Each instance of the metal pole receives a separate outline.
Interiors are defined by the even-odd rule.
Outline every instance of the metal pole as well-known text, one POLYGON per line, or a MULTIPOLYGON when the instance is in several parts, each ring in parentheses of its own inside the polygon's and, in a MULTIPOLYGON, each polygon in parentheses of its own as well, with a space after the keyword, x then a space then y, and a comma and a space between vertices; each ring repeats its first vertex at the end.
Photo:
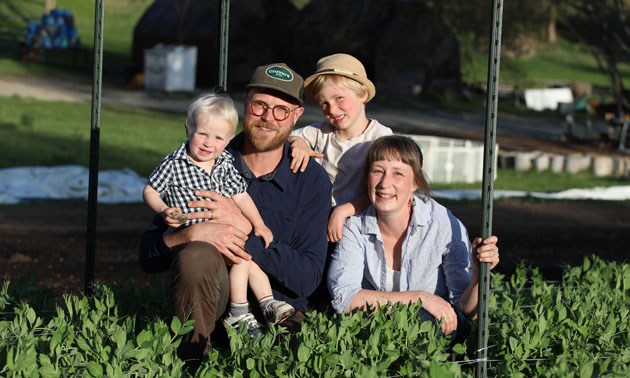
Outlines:
POLYGON ((94 280, 95 250, 97 202, 98 186, 99 154, 100 126, 101 93, 102 81, 103 43, 104 21, 104 0, 96 0, 95 5, 94 40, 94 62, 92 96, 91 127, 90 148, 89 179, 88 206, 87 237, 85 275, 85 292, 88 296, 92 294, 92 284, 94 280))
POLYGON ((627 117, 625 113, 622 112, 621 117, 623 123, 622 124, 622 129, 620 137, 620 141, 618 149, 623 152, 625 149, 625 141, 627 137, 629 121, 626 117, 627 117))
POLYGON ((218 86, 224 91, 227 91, 227 76, 228 54, 228 45, 229 23, 230 0, 221 0, 220 6, 219 37, 219 82, 218 86))
MULTIPOLYGON (((495 175, 494 166, 496 151, 496 129, 498 102, 498 91, 502 20, 503 5, 501 0, 493 0, 491 33, 488 66, 485 133, 482 198, 482 239, 491 236, 492 229, 493 184, 495 175)), ((481 263, 479 275, 478 337, 478 350, 477 377, 487 377, 488 316, 488 311, 490 288, 490 270, 489 263, 481 263)))

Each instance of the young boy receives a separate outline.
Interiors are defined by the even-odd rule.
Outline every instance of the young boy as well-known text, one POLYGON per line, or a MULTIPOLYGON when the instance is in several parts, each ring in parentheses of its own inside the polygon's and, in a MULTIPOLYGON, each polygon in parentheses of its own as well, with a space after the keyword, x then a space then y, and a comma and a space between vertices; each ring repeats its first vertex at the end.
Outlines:
MULTIPOLYGON (((189 106, 186 123, 186 135, 188 139, 177 150, 165 157, 161 164, 153 171, 144 190, 144 199, 153 210, 162 216, 167 224, 174 228, 204 221, 210 219, 188 219, 186 213, 204 211, 197 208, 192 209, 187 207, 187 202, 206 199, 194 196, 195 190, 210 190, 232 199, 252 224, 255 235, 263 237, 267 248, 273 239, 272 232, 264 223, 253 201, 246 191, 247 185, 233 165, 233 156, 224 149, 235 134, 238 116, 232 100, 228 96, 213 94, 202 94, 189 106), (160 197, 163 192, 164 200, 160 197)), ((249 311, 247 299, 247 288, 248 282, 260 305, 268 325, 281 322, 292 314, 294 308, 285 302, 274 300, 269 281, 265 273, 252 261, 243 261, 232 266, 229 273, 231 307, 228 315, 224 320, 224 325, 236 328, 241 320, 245 323, 251 336, 260 333, 260 327, 254 317, 249 311)))
POLYGON ((310 156, 315 157, 326 170, 333 185, 332 211, 327 228, 329 242, 336 242, 341 239, 343 226, 346 218, 364 209, 368 204, 367 198, 364 194, 361 177, 367 152, 371 142, 380 137, 393 134, 392 130, 377 121, 366 117, 365 104, 375 96, 375 85, 368 79, 363 65, 359 60, 348 54, 335 54, 320 59, 316 66, 316 72, 304 80, 304 94, 310 100, 320 105, 326 120, 293 131, 289 140, 292 144, 292 171, 304 170, 310 156))

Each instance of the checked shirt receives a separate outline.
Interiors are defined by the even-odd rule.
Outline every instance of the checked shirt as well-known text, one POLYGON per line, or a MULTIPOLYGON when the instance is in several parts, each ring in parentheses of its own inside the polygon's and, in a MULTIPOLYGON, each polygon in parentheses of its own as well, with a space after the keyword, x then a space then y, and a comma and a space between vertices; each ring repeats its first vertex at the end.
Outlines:
MULTIPOLYGON (((196 200, 207 200, 207 198, 199 197, 194 195, 195 190, 210 190, 229 198, 247 190, 247 185, 245 181, 233 165, 234 157, 226 150, 217 158, 211 174, 201 167, 197 166, 187 155, 188 142, 186 140, 177 150, 166 156, 163 160, 154 170, 149 177, 149 182, 154 189, 163 195, 163 199, 167 206, 180 208, 183 213, 199 212, 205 209, 187 207, 188 202, 196 200)), ((202 222, 208 219, 196 219, 187 221, 186 226, 202 222)))

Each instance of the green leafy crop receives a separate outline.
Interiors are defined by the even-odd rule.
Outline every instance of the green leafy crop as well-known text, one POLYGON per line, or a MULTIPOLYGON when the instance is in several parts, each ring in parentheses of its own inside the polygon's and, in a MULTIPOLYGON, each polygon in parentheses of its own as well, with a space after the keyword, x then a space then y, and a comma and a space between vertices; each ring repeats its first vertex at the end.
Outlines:
MULTIPOLYGON (((489 377, 615 377, 630 376, 630 265, 604 261, 593 256, 578 267, 567 267, 560 282, 545 282, 537 268, 521 266, 509 278, 493 273, 490 305, 488 367, 489 377)), ((450 347, 447 339, 438 337, 438 325, 419 321, 419 304, 398 305, 382 307, 370 317, 361 311, 350 315, 332 315, 310 312, 300 331, 292 335, 284 327, 273 327, 265 334, 252 338, 244 331, 228 330, 229 347, 212 349, 195 374, 200 377, 264 377, 271 376, 294 377, 471 377, 475 375, 476 350, 475 329, 467 342, 450 347)), ((138 321, 135 316, 121 314, 119 304, 132 302, 133 298, 117 298, 109 287, 98 287, 93 297, 65 296, 52 314, 45 317, 29 305, 25 298, 13 298, 7 281, 0 290, 0 376, 13 377, 179 377, 188 375, 176 352, 180 336, 192 330, 192 321, 182 323, 176 318, 163 315, 163 302, 147 298, 142 300, 156 305, 155 313, 162 316, 138 321)), ((122 293, 126 296, 140 295, 126 288, 122 293)), ((159 295, 145 292, 144 296, 159 295)))

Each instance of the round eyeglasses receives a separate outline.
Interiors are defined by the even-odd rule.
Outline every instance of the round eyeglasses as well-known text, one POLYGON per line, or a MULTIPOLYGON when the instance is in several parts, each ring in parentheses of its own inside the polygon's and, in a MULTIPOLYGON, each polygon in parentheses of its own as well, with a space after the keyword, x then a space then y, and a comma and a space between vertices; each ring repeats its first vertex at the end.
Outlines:
POLYGON ((281 121, 285 120, 289 117, 290 113, 298 109, 300 105, 293 109, 283 105, 278 105, 271 107, 264 102, 259 100, 250 100, 250 106, 249 106, 251 113, 257 116, 264 116, 268 109, 271 109, 273 117, 277 121, 281 121))

